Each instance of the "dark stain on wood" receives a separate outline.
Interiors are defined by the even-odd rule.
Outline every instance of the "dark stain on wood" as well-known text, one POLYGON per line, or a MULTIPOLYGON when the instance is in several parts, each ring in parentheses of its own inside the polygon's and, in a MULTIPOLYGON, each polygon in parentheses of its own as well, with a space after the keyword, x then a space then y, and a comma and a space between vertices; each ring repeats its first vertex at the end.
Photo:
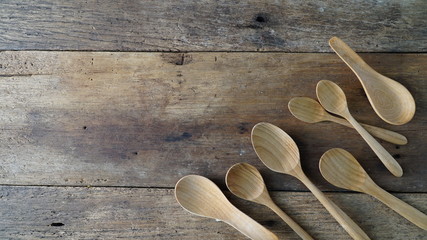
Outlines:
POLYGON ((51 223, 50 226, 57 227, 61 227, 65 225, 65 224, 58 222, 53 222, 55 223, 51 223))
POLYGON ((249 127, 250 123, 246 122, 242 122, 240 123, 239 123, 237 127, 240 134, 244 134, 250 131, 249 127))
POLYGON ((191 134, 187 132, 184 132, 180 135, 171 135, 166 137, 165 140, 167 142, 176 142, 188 139, 192 137, 192 135, 191 134))
POLYGON ((164 60, 165 61, 172 64, 180 66, 188 64, 192 62, 192 57, 190 54, 182 53, 165 53, 161 55, 164 60))

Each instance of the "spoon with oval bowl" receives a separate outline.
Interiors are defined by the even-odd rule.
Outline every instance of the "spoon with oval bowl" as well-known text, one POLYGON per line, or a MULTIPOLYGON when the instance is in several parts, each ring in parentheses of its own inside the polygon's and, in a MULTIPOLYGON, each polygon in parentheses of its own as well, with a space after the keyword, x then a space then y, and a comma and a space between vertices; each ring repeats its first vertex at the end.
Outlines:
POLYGON ((331 47, 344 62, 349 66, 359 79, 365 91, 371 105, 378 116, 388 123, 395 125, 401 125, 407 123, 413 118, 416 109, 414 99, 410 92, 401 84, 377 72, 373 69, 357 54, 345 43, 341 39, 334 37, 329 40, 329 44, 331 47))
POLYGON ((226 184, 229 190, 235 195, 243 199, 255 202, 263 205, 269 208, 282 218, 282 220, 290 226, 302 239, 307 240, 313 240, 313 238, 301 227, 291 218, 278 207, 272 200, 265 185, 264 181, 259 171, 253 166, 249 164, 245 163, 239 163, 234 165, 227 171, 226 178, 226 184))
POLYGON ((336 220, 349 234, 354 239, 369 239, 365 232, 345 213, 322 193, 308 178, 304 173, 301 167, 299 151, 297 145, 288 134, 276 126, 269 123, 259 123, 254 126, 251 135, 252 143, 256 153, 261 161, 270 169, 273 171, 290 175, 295 177, 301 181, 317 198, 336 220))
MULTIPOLYGON (((334 116, 330 114, 315 100, 311 98, 307 97, 294 97, 289 101, 288 106, 291 113, 298 119, 305 122, 310 123, 315 123, 325 121, 331 121, 348 127, 353 128, 353 127, 349 122, 344 119, 334 116)), ((377 137, 384 140, 394 144, 403 145, 407 144, 407 140, 406 137, 398 133, 385 129, 361 123, 361 124, 368 132, 377 137)))
POLYGON ((258 240, 278 240, 277 236, 272 233, 254 220, 242 212, 229 202, 225 196, 217 186, 210 180, 204 177, 196 175, 189 175, 180 179, 175 186, 175 196, 177 201, 183 208, 191 213, 199 216, 217 219, 229 224, 251 239, 258 240))
POLYGON ((410 221, 422 229, 427 230, 427 216, 423 213, 387 192, 378 186, 369 176, 359 163, 350 153, 343 149, 337 148, 329 150, 323 154, 320 160, 319 166, 322 176, 330 183, 338 187, 354 191, 362 192, 370 195, 376 198, 410 221))
POLYGON ((382 145, 381 145, 359 124, 352 116, 349 111, 347 104, 346 97, 343 91, 338 85, 331 81, 326 80, 322 80, 317 83, 316 90, 317 96, 321 104, 326 110, 330 112, 338 115, 346 119, 358 132, 371 148, 386 167, 394 176, 401 177, 403 174, 403 170, 399 164, 382 145))

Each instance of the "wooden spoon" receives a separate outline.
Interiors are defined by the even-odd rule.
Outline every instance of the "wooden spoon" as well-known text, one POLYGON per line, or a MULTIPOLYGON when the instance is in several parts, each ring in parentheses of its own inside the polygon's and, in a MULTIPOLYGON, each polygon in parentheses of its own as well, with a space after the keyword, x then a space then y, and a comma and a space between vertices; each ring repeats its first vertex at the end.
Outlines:
MULTIPOLYGON (((331 121, 348 127, 353 128, 353 127, 349 122, 344 119, 334 116, 325 111, 323 107, 315 100, 307 97, 294 97, 289 101, 288 106, 291 113, 298 119, 305 122, 311 123, 315 123, 325 121, 331 121)), ((368 132, 377 137, 384 140, 395 144, 402 145, 408 144, 406 137, 398 133, 388 130, 366 124, 361 124, 368 132)))
POLYGON ((235 228, 248 237, 255 240, 278 240, 277 236, 272 233, 254 220, 243 213, 230 203, 218 187, 211 181, 204 177, 196 175, 189 175, 180 179, 175 186, 175 197, 179 204, 186 210, 193 214, 200 216, 217 219, 227 223, 235 228))
POLYGON ((314 194, 323 205, 337 221, 349 234, 354 239, 370 239, 359 226, 347 215, 321 192, 307 177, 301 168, 298 147, 289 135, 279 128, 269 123, 259 123, 253 127, 251 137, 253 146, 257 155, 264 164, 273 171, 291 175, 295 177, 305 184, 308 189, 314 194))
POLYGON ((326 180, 332 184, 338 187, 360 192, 366 193, 376 198, 410 221, 422 229, 427 230, 427 216, 423 213, 387 192, 381 188, 371 179, 363 168, 358 162, 350 153, 343 149, 337 148, 329 150, 322 155, 319 165, 321 173, 326 180))
POLYGON ((379 117, 388 123, 396 125, 401 125, 410 121, 414 116, 416 107, 414 99, 410 92, 401 84, 377 72, 364 62, 360 56, 353 51, 349 46, 340 39, 336 37, 334 37, 329 40, 329 44, 331 47, 337 54, 354 72, 360 81, 373 108, 379 117))
POLYGON ((261 175, 257 169, 253 166, 249 164, 245 163, 239 163, 234 165, 227 171, 226 178, 226 184, 228 188, 232 193, 241 198, 247 200, 252 201, 264 205, 268 207, 281 217, 283 221, 287 223, 302 239, 309 240, 313 240, 313 238, 301 227, 291 218, 278 207, 272 200, 265 185, 264 181, 261 175))
POLYGON ((397 161, 368 133, 352 116, 349 111, 347 104, 346 97, 342 89, 338 85, 333 82, 326 80, 322 80, 318 82, 316 89, 317 96, 322 106, 328 111, 341 116, 345 118, 358 132, 376 154, 390 172, 395 176, 400 177, 403 175, 403 171, 401 167, 397 161))

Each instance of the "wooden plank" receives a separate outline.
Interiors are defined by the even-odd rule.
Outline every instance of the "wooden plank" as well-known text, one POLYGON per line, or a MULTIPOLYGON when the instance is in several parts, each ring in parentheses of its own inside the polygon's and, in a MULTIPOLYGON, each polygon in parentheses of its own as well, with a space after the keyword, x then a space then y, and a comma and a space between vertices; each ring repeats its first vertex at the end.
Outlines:
POLYGON ((366 54, 362 55, 374 68, 408 87, 417 101, 417 113, 411 122, 402 126, 390 126, 378 118, 372 110, 357 79, 341 60, 333 54, 245 53, 122 53, 100 52, 0 52, 0 160, 0 184, 35 185, 47 185, 172 187, 180 177, 189 174, 200 174, 220 182, 222 188, 225 173, 233 163, 248 162, 258 167, 265 178, 270 189, 283 190, 307 190, 296 179, 268 171, 257 158, 250 143, 250 131, 253 125, 264 120, 280 126, 293 137, 300 148, 303 168, 314 182, 323 190, 337 190, 323 180, 318 169, 318 160, 325 151, 334 147, 342 147, 352 153, 376 182, 387 190, 405 192, 426 192, 427 169, 423 167, 426 154, 425 142, 427 107, 426 54, 366 54), (403 167, 404 177, 397 179, 389 173, 362 139, 355 131, 332 123, 307 124, 295 119, 287 109, 287 102, 294 96, 315 97, 315 84, 322 79, 329 79, 340 85, 347 95, 350 109, 356 118, 366 123, 394 130, 403 134, 410 140, 407 146, 395 146, 385 142, 381 142, 403 167))
POLYGON ((3 0, 0 5, 0 49, 7 50, 78 50, 143 51, 274 51, 297 52, 331 52, 326 41, 333 36, 339 36, 358 51, 369 52, 427 52, 427 2, 422 0, 414 1, 402 1, 398 0, 384 1, 366 0, 349 3, 342 1, 317 1, 313 0, 301 2, 293 0, 279 1, 272 0, 264 1, 257 0, 243 1, 187 1, 183 0, 151 1, 130 0, 126 1, 105 0, 71 1, 49 0, 26 1, 20 0, 3 0))
MULTIPOLYGON (((59 238, 74 239, 234 239, 248 239, 228 225, 214 220, 195 216, 182 209, 174 199, 173 190, 169 189, 105 188, 57 187, 19 187, 1 186, 0 191, 0 214, 0 238, 5 239, 55 239, 59 238)), ((366 195, 351 193, 326 193, 330 198, 353 218, 372 239, 422 239, 426 237, 426 232, 414 225, 379 202, 366 195)), ((322 206, 310 193, 280 192, 273 192, 272 197, 280 207, 317 239, 350 239, 349 235, 342 229, 322 206)), ((278 235, 279 239, 300 239, 281 219, 265 207, 241 200, 226 193, 230 200, 240 209, 278 235)), ((396 194, 396 196, 423 211, 427 212, 427 194, 396 194)))

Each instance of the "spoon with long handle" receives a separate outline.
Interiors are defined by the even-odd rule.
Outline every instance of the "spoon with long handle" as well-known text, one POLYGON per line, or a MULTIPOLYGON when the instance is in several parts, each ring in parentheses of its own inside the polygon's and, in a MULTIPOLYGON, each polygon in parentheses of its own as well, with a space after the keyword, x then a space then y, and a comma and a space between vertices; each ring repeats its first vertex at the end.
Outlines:
MULTIPOLYGON (((325 121, 331 121, 348 127, 353 128, 353 127, 349 122, 342 118, 337 117, 330 114, 315 100, 311 98, 307 97, 294 97, 289 101, 288 106, 291 113, 298 119, 305 122, 310 123, 315 123, 325 121)), ((361 123, 362 126, 372 135, 389 142, 394 144, 403 145, 407 144, 407 140, 406 137, 398 133, 385 129, 361 123)))
POLYGON ((331 47, 337 54, 353 71, 359 79, 374 110, 378 116, 388 123, 396 125, 401 125, 410 121, 414 116, 416 108, 414 99, 410 92, 401 84, 377 72, 373 69, 357 54, 345 43, 341 39, 334 37, 329 40, 329 44, 331 47))
POLYGON ((349 111, 347 104, 346 97, 343 91, 338 85, 331 81, 326 80, 322 80, 317 83, 316 90, 317 96, 321 104, 326 110, 330 112, 338 115, 346 119, 358 132, 376 154, 389 171, 396 177, 401 177, 403 174, 403 170, 399 164, 382 145, 381 145, 359 124, 352 116, 349 111))
POLYGON ((313 240, 313 238, 301 227, 290 217, 279 208, 272 200, 265 185, 264 181, 259 171, 253 166, 249 164, 245 163, 237 163, 230 168, 227 172, 226 177, 226 184, 229 190, 235 195, 243 199, 255 202, 263 205, 269 208, 282 218, 282 220, 290 226, 302 239, 307 240, 313 240))
POLYGON ((258 240, 278 240, 277 236, 272 233, 254 220, 242 212, 229 202, 225 196, 217 186, 210 180, 204 177, 196 175, 189 175, 180 179, 175 186, 175 196, 177 201, 183 208, 191 213, 199 216, 217 219, 229 224, 251 239, 258 240))
POLYGON ((354 239, 370 239, 362 229, 345 213, 322 193, 309 179, 304 173, 301 167, 299 152, 297 145, 289 135, 278 127, 268 123, 259 123, 253 127, 251 137, 252 143, 256 153, 261 161, 270 169, 273 171, 290 175, 295 177, 301 181, 317 198, 322 204, 337 221, 349 234, 354 239))
POLYGON ((319 166, 322 176, 330 183, 338 187, 368 194, 376 198, 410 221, 422 229, 427 230, 427 215, 426 215, 408 204, 390 194, 378 186, 369 176, 359 163, 350 153, 343 149, 337 148, 329 150, 323 154, 320 160, 319 166))

